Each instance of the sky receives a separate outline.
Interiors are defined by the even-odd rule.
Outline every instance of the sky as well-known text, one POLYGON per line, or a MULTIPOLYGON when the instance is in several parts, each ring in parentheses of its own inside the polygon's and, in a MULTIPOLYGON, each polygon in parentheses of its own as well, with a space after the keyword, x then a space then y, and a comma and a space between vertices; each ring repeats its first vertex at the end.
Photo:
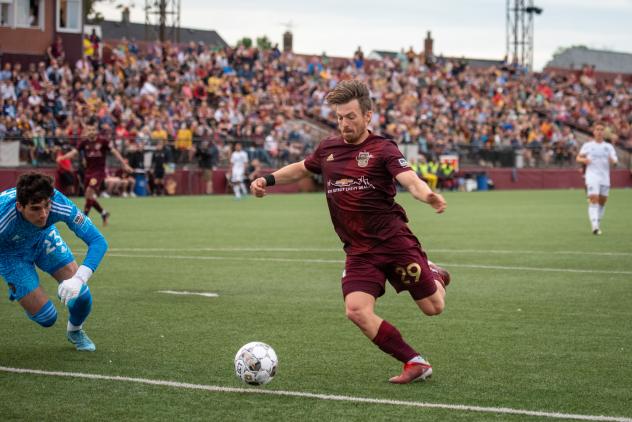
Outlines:
MULTIPOLYGON (((432 32, 435 54, 494 59, 502 59, 506 51, 506 0, 391 0, 385 1, 363 0, 318 0, 307 2, 292 0, 181 0, 181 27, 215 30, 228 44, 233 45, 243 37, 255 38, 265 35, 274 43, 282 44, 282 35, 289 23, 294 36, 294 51, 298 53, 317 54, 324 52, 331 56, 350 57, 359 45, 367 55, 374 50, 397 51, 411 47, 418 52, 422 50, 427 31, 432 32)), ((592 48, 632 53, 632 0, 534 0, 534 4, 543 9, 543 14, 534 16, 534 70, 541 70, 560 47, 583 45, 592 48)), ((144 17, 144 0, 105 0, 96 7, 109 20, 120 20, 120 11, 115 8, 116 4, 131 5, 131 21, 143 23, 144 17)))

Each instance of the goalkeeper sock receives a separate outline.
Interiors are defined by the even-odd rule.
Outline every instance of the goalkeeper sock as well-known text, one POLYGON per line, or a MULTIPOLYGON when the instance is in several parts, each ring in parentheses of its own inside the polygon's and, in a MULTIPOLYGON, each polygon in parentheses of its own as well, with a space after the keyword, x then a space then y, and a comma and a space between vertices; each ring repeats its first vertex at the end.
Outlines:
POLYGON ((52 301, 48 300, 40 309, 35 315, 31 315, 26 312, 27 316, 32 320, 44 327, 51 327, 55 322, 57 318, 57 312, 55 307, 52 301))
POLYGON ((82 328, 81 327, 83 323, 91 312, 92 304, 92 297, 88 286, 84 285, 81 289, 79 295, 76 299, 72 299, 68 304, 69 314, 69 318, 68 331, 75 331, 82 328))

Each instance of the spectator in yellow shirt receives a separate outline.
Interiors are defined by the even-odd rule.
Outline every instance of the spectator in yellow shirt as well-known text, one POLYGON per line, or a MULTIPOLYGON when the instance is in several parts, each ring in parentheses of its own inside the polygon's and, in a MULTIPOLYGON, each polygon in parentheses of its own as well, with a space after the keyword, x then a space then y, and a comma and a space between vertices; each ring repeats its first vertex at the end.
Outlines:
POLYGON ((166 131, 163 127, 161 123, 156 123, 154 130, 151 133, 151 137, 152 141, 156 143, 160 141, 167 142, 168 138, 168 135, 166 131))
POLYGON ((88 35, 86 34, 83 39, 83 51, 84 57, 92 57, 94 54, 94 47, 88 35))
POLYGON ((177 160, 179 162, 186 160, 188 163, 193 157, 194 152, 192 141, 192 131, 188 127, 186 123, 182 123, 176 135, 176 139, 175 144, 177 160))

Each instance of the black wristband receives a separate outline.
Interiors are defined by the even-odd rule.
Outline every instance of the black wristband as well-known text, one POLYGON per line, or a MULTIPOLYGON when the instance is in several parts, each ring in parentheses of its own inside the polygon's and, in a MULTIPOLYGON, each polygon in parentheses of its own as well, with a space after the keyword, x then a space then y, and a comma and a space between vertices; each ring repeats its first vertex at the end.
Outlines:
POLYGON ((266 186, 271 187, 269 186, 274 186, 276 182, 275 177, 273 174, 269 174, 265 176, 264 177, 264 178, 266 182, 266 186))

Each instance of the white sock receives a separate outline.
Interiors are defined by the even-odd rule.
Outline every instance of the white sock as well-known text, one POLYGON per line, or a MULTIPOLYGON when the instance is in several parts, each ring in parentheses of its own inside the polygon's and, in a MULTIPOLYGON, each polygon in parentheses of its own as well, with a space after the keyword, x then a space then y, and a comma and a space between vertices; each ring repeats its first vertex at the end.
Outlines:
POLYGON ((240 184, 234 184, 233 187, 234 193, 236 198, 241 198, 241 188, 240 184))
POLYGON ((588 207, 588 211, 589 217, 591 224, 592 230, 595 230, 599 228, 599 206, 598 204, 594 204, 590 203, 588 207))
POLYGON ((605 213, 605 205, 599 205, 598 215, 598 219, 599 223, 600 223, 605 213))
POLYGON ((408 361, 408 363, 422 363, 426 364, 428 363, 424 358, 419 355, 417 355, 408 361))
POLYGON ((82 329, 82 324, 78 326, 73 325, 70 321, 68 321, 67 326, 67 331, 78 331, 82 329))
POLYGON ((244 183, 240 183, 240 185, 243 195, 245 196, 247 195, 247 191, 246 187, 244 183))

